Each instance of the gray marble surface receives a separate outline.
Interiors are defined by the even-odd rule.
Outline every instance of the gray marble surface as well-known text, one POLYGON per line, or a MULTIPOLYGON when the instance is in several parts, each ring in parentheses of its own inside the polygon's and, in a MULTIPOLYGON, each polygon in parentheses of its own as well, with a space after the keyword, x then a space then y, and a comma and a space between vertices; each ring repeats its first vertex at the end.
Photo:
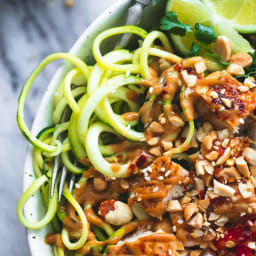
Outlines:
MULTIPOLYGON (((67 8, 64 4, 64 0, 0 0, 0 255, 17 256, 23 256, 30 255, 27 245, 25 229, 18 221, 16 215, 16 205, 22 191, 23 167, 27 143, 18 130, 16 123, 16 113, 18 96, 24 82, 31 71, 38 64, 42 58, 51 53, 59 51, 68 51, 72 45, 83 31, 96 17, 116 0, 75 0, 75 5, 71 8, 67 8)), ((58 63, 54 63, 41 74, 39 79, 37 79, 29 95, 28 102, 25 108, 25 114, 28 124, 31 125, 40 100, 49 80, 56 69, 58 63)))

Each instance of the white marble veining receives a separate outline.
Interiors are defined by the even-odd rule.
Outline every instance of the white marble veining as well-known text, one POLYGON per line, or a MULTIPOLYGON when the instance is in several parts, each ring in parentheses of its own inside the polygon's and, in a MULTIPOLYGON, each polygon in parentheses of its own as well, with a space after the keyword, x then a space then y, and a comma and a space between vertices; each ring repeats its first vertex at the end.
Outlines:
MULTIPOLYGON (((18 221, 16 215, 16 204, 22 192, 23 166, 27 143, 18 130, 16 123, 16 113, 18 96, 24 82, 31 71, 45 56, 51 53, 61 51, 68 51, 72 45, 83 31, 96 17, 116 0, 75 0, 75 5, 71 8, 64 7, 64 0, 0 0, 0 111, 0 223, 0 255, 17 256, 25 256, 30 255, 27 245, 25 229, 18 221)), ((34 116, 42 95, 53 73, 58 65, 58 62, 49 66, 39 77, 31 90, 25 109, 25 114, 28 124, 31 125, 34 116)))

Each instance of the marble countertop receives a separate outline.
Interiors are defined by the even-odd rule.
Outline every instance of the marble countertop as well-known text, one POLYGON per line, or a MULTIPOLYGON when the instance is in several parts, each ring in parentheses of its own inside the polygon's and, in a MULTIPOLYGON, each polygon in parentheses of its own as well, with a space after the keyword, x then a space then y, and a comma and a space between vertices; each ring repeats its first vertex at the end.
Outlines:
MULTIPOLYGON (((0 255, 17 256, 25 256, 30 255, 27 245, 25 229, 18 221, 16 215, 16 204, 22 192, 23 168, 27 143, 18 130, 16 123, 16 113, 18 96, 24 82, 34 67, 47 55, 54 52, 63 51, 68 51, 82 32, 96 17, 116 0, 74 0, 75 4, 72 8, 65 7, 64 0, 7 0, 1 1, 0 14, 0 124, 0 218, 1 222, 0 227, 0 255)), ((45 89, 52 75, 57 67, 58 63, 54 63, 49 66, 40 76, 36 81, 29 95, 29 100, 25 108, 25 114, 28 124, 31 125, 38 105, 45 89)))

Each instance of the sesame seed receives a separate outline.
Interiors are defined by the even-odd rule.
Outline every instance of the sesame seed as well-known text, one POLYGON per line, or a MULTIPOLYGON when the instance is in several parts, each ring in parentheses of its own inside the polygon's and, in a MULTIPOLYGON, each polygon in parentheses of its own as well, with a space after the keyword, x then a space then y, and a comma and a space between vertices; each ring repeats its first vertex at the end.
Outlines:
POLYGON ((153 91, 153 87, 150 87, 149 89, 149 93, 152 93, 153 91))
POLYGON ((210 94, 211 97, 215 99, 218 98, 218 93, 214 91, 211 91, 210 94))
POLYGON ((149 165, 147 168, 148 172, 152 172, 152 169, 149 165))
POLYGON ((165 178, 163 176, 159 176, 158 178, 159 180, 163 180, 165 178))
POLYGON ((183 224, 183 220, 182 219, 178 219, 177 222, 179 224, 183 224))
POLYGON ((75 185, 76 186, 74 187, 79 189, 80 188, 80 184, 76 183, 75 185))
POLYGON ((126 77, 129 77, 130 75, 130 70, 127 70, 126 73, 126 77))
POLYGON ((165 168, 163 167, 161 167, 160 170, 161 172, 165 172, 165 168))
POLYGON ((231 108, 231 101, 229 99, 225 98, 221 98, 222 101, 226 107, 231 108))
POLYGON ((248 220, 248 224, 251 226, 253 226, 254 225, 252 221, 248 220))
POLYGON ((176 226, 174 224, 173 229, 173 231, 176 232, 176 226))
POLYGON ((147 181, 150 181, 151 180, 150 177, 147 176, 143 178, 147 181))
POLYGON ((172 172, 170 170, 165 173, 165 177, 166 177, 172 172))
POLYGON ((220 94, 225 94, 225 89, 224 88, 220 91, 222 93, 220 94))
POLYGON ((159 188, 160 187, 154 187, 153 190, 153 192, 157 192, 159 188))

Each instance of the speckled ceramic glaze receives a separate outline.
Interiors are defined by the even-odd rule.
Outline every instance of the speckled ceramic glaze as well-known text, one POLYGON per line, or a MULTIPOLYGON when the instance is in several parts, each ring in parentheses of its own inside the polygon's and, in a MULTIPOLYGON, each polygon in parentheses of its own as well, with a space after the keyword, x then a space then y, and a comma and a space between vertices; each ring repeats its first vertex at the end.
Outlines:
MULTIPOLYGON (((93 41, 99 32, 103 31, 108 28, 122 25, 124 22, 125 14, 131 2, 130 0, 118 0, 112 7, 108 9, 98 18, 95 21, 92 25, 87 28, 71 49, 70 53, 77 55, 88 63, 93 63, 92 53, 91 49, 93 41)), ((65 75, 72 67, 69 63, 64 63, 56 73, 50 83, 45 93, 36 116, 32 129, 33 134, 37 134, 42 128, 51 125, 52 101, 54 90, 65 75)), ((39 230, 28 230, 28 241, 30 250, 32 256, 48 256, 52 255, 51 247, 44 243, 44 238, 47 233, 51 232, 51 227, 49 224, 48 226, 39 230)), ((159 24, 159 17, 163 14, 166 0, 159 0, 153 5, 146 8, 144 17, 141 23, 142 27, 149 29, 159 24)), ((24 209, 24 213, 27 218, 32 221, 40 219, 43 215, 45 211, 43 203, 39 192, 29 200, 24 209)), ((32 183, 34 179, 32 163, 32 147, 29 146, 26 158, 24 172, 24 190, 32 183)), ((115 42, 109 42, 103 46, 105 51, 111 49, 115 42)))

